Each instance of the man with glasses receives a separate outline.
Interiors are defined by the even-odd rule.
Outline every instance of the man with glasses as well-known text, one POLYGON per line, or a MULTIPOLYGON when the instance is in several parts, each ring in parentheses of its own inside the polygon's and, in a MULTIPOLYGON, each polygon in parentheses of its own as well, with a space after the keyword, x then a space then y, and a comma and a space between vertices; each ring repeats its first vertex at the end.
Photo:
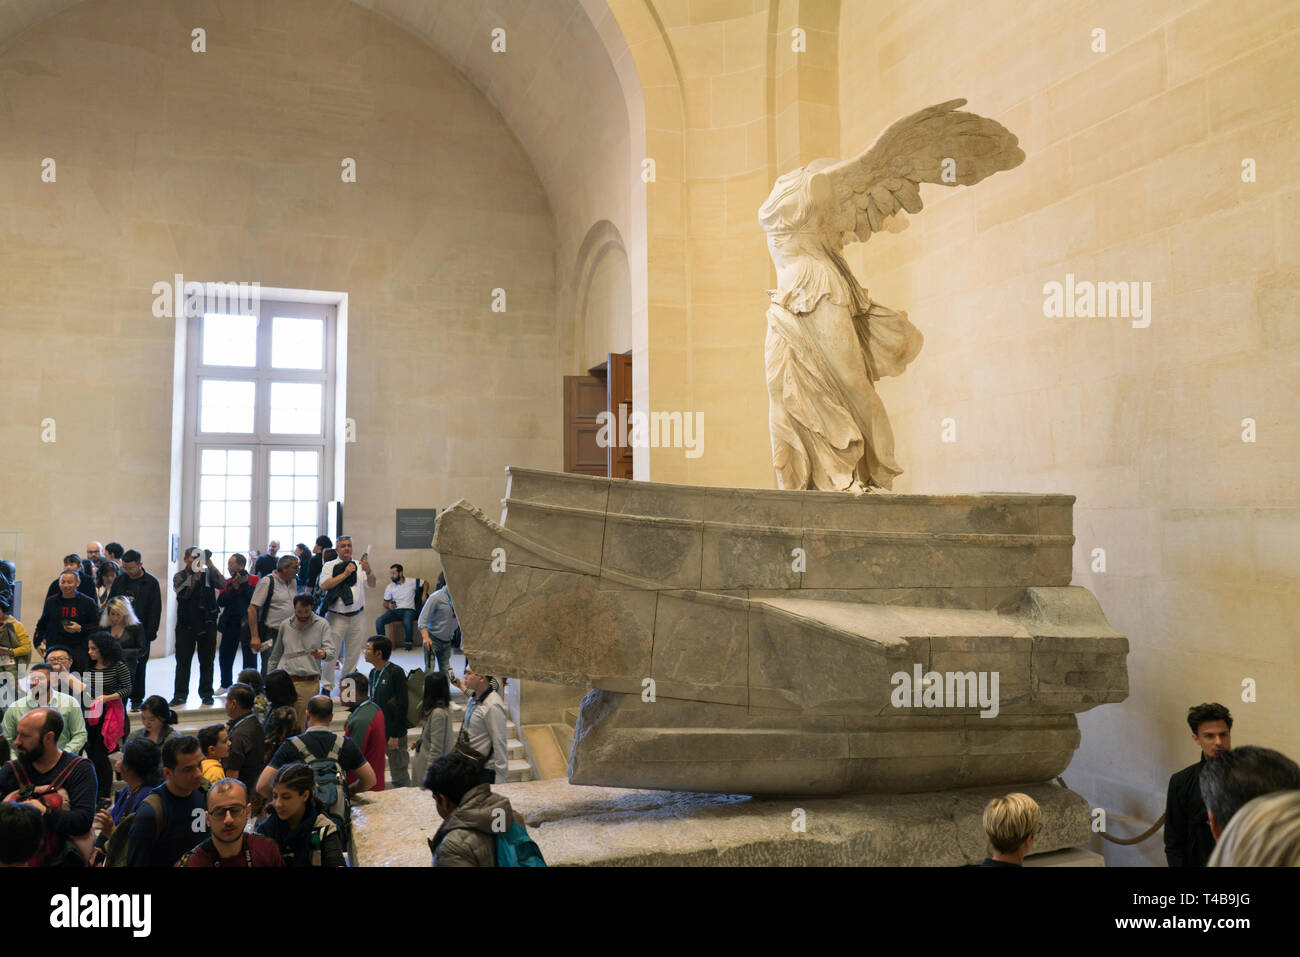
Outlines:
POLYGON ((245 833, 251 810, 247 788, 239 779, 225 778, 213 784, 207 795, 207 819, 210 837, 182 856, 177 865, 188 867, 284 867, 278 844, 269 838, 245 833))
POLYGON ((89 541, 86 548, 86 557, 82 563, 83 571, 93 579, 96 575, 104 560, 103 547, 99 541, 89 541))
POLYGON ((471 695, 462 724, 456 747, 457 751, 476 762, 480 772, 480 783, 506 783, 508 779, 507 710, 505 702, 491 676, 478 674, 467 665, 462 679, 458 680, 452 676, 452 683, 471 695))
POLYGON ((299 563, 294 555, 284 555, 278 560, 275 571, 261 578, 253 592, 247 612, 251 649, 262 656, 262 674, 266 675, 268 659, 280 628, 294 613, 293 599, 297 594, 296 579, 299 563))
POLYGON ((30 712, 39 708, 49 707, 57 711, 63 720, 56 745, 61 749, 77 755, 84 749, 87 742, 87 732, 83 712, 77 699, 52 687, 53 667, 49 662, 31 666, 29 674, 29 693, 9 706, 4 713, 2 724, 4 737, 11 742, 16 739, 19 720, 30 712))

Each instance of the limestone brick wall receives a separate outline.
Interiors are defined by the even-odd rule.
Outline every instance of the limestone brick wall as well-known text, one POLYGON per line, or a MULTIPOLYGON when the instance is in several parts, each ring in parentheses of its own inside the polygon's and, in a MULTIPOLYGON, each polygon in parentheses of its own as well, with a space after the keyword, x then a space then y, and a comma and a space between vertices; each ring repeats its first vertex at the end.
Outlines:
MULTIPOLYGON (((1235 714, 1234 743, 1266 745, 1300 758, 1296 621, 1300 619, 1300 435, 1294 413, 1300 378, 1297 249, 1300 11, 1294 4, 1234 0, 1025 4, 1008 0, 966 5, 926 0, 845 0, 838 26, 840 149, 860 152, 888 123, 923 106, 960 96, 1017 133, 1028 157, 1022 167, 968 189, 922 188, 927 207, 899 235, 882 235, 851 249, 850 260, 874 299, 907 311, 926 336, 926 346, 904 376, 880 384, 897 433, 901 492, 1053 491, 1075 494, 1075 582, 1094 590, 1114 627, 1130 638, 1130 699, 1080 716, 1084 742, 1065 779, 1094 802, 1147 823, 1162 812, 1167 776, 1199 757, 1183 719, 1189 705, 1218 699, 1235 714), (1129 319, 1046 319, 1043 286, 1069 273, 1080 280, 1151 283, 1151 325, 1137 329, 1129 319), (942 421, 955 420, 956 442, 941 442, 942 421), (1241 700, 1247 678, 1258 685, 1254 704, 1241 700), (1243 182, 1243 160, 1255 161, 1256 182, 1243 182), (1256 442, 1242 442, 1246 418, 1255 420, 1256 442), (1106 51, 1094 52, 1094 29, 1105 30, 1106 51)), ((1124 859, 1164 863, 1158 837, 1124 859)))
POLYGON ((348 415, 356 420, 356 442, 347 446, 347 525, 387 563, 392 555, 419 574, 436 571, 432 552, 393 553, 394 507, 445 506, 462 495, 487 506, 501 496, 505 464, 560 468, 562 444, 555 297, 555 220, 532 164, 493 105, 431 49, 381 16, 345 0, 304 4, 233 4, 202 8, 208 53, 190 52, 193 8, 159 0, 96 0, 63 10, 0 45, 0 382, 0 528, 25 531, 24 578, 42 591, 66 551, 83 548, 88 535, 140 547, 154 574, 166 575, 173 321, 151 317, 151 284, 180 272, 193 280, 256 281, 272 286, 349 292, 348 415), (491 313, 491 289, 509 287, 508 313, 491 313), (357 159, 357 183, 340 182, 341 158, 357 159), (41 159, 57 159, 57 183, 40 182, 41 159), (40 422, 49 416, 57 422, 57 442, 42 443, 40 422))

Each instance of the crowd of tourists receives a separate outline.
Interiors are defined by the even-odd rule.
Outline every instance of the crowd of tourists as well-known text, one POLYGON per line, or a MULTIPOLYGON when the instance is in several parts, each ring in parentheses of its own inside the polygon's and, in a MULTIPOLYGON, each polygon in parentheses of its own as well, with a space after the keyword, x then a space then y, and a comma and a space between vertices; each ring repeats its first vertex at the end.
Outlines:
POLYGON ((320 537, 312 553, 304 545, 282 556, 275 541, 251 568, 244 554, 230 555, 224 575, 204 549, 188 548, 171 583, 176 599, 176 678, 171 699, 145 693, 146 666, 163 616, 161 586, 134 549, 89 542, 85 558, 69 553, 43 601, 40 617, 31 631, 12 613, 12 590, 0 596, 0 866, 206 867, 338 867, 355 863, 351 807, 366 792, 417 785, 429 790, 442 822, 430 844, 434 865, 541 864, 541 856, 506 798, 490 790, 508 776, 507 713, 500 682, 467 666, 458 678, 449 665, 461 631, 443 578, 430 589, 393 564, 374 634, 366 634, 366 590, 377 585, 366 555, 354 561, 350 537, 320 537), (225 718, 183 734, 176 709, 189 702, 191 664, 198 657, 200 705, 224 698, 225 718), (427 667, 408 673, 393 660, 394 645, 383 629, 400 622, 409 649, 418 627, 427 667), (464 709, 453 703, 453 687, 466 696, 464 709), (211 687, 215 665, 220 665, 220 687, 211 687), (234 674, 235 655, 242 654, 243 671, 234 674))

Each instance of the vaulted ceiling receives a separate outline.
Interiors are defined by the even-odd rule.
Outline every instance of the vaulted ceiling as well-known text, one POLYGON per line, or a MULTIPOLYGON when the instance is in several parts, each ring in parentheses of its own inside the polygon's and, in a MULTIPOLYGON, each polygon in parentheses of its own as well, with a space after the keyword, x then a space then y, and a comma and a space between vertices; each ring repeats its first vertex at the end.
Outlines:
MULTIPOLYGON (((564 191, 573 189, 573 165, 582 152, 604 136, 610 123, 627 128, 627 105, 607 47, 613 20, 603 0, 351 0, 391 21, 428 45, 460 71, 499 110, 529 156, 553 204, 564 204, 564 191), (505 28, 508 55, 491 52, 492 30, 505 28)), ((9 47, 19 35, 81 2, 94 3, 98 0, 0 0, 0 48, 9 47)), ((216 16, 232 0, 213 0, 216 16)))

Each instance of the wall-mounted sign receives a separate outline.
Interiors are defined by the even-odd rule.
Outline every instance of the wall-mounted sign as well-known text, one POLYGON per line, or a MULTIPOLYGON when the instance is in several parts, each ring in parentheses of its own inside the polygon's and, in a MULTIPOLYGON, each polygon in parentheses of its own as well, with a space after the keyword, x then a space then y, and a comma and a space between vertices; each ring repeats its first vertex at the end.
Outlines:
POLYGON ((438 512, 437 508, 430 509, 396 509, 396 549, 431 549, 438 512))

